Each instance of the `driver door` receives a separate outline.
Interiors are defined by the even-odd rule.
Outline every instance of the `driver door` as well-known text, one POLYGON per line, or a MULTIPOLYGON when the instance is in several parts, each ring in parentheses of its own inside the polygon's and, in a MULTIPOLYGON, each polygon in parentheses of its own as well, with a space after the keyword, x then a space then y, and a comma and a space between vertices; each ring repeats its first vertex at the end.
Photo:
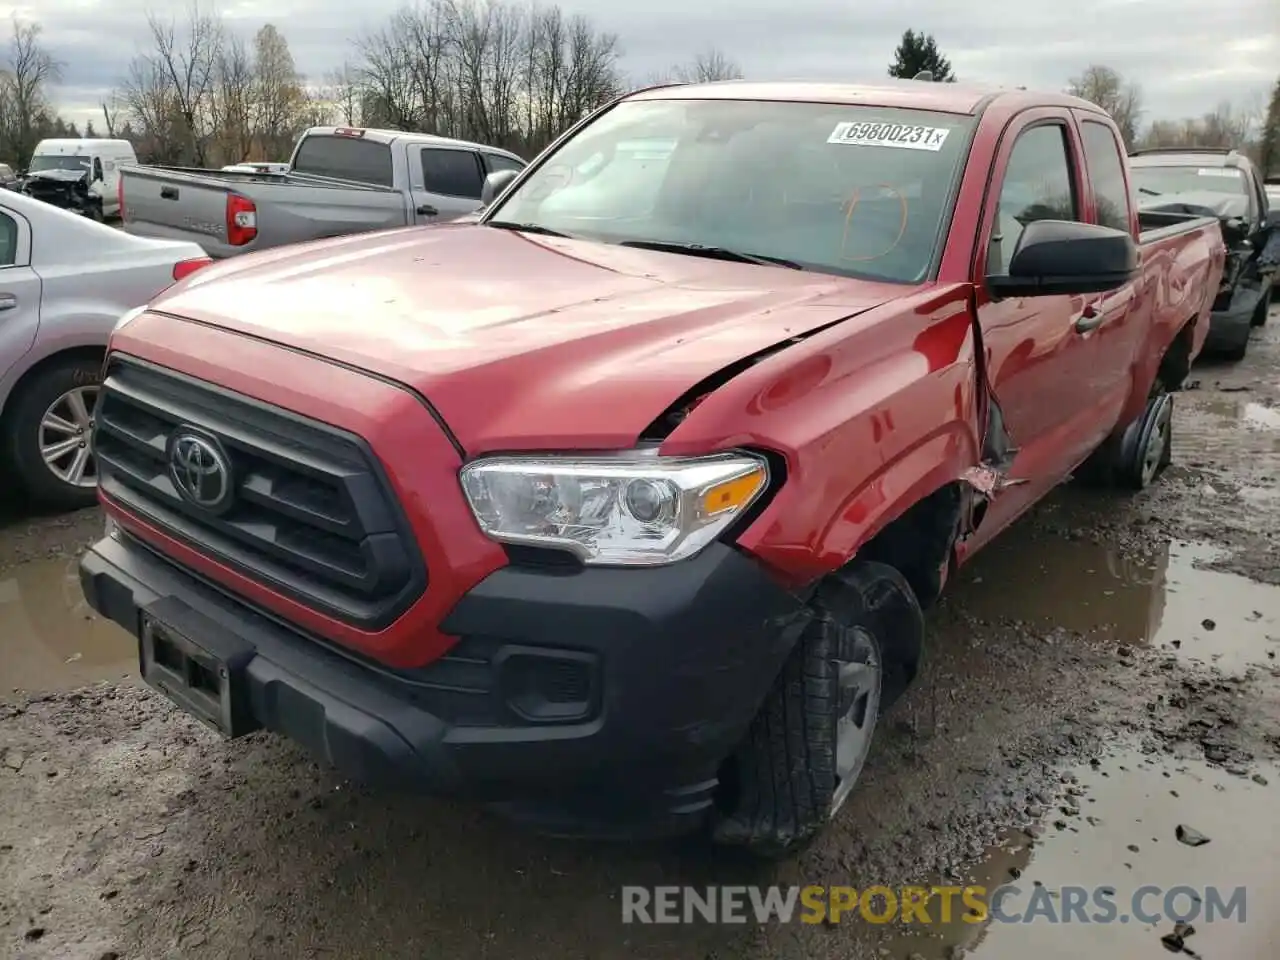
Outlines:
POLYGON ((1007 488, 992 501, 979 538, 989 537, 1063 479, 1104 439, 1108 428, 1090 388, 1093 352, 1086 316, 1086 297, 1071 295, 994 299, 987 290, 985 276, 1005 274, 1025 225, 1037 219, 1082 220, 1082 165, 1075 125, 1066 111, 1049 108, 1024 112, 1010 122, 1002 137, 986 199, 973 277, 989 385, 999 405, 1016 454, 1008 474, 1022 483, 1007 488))

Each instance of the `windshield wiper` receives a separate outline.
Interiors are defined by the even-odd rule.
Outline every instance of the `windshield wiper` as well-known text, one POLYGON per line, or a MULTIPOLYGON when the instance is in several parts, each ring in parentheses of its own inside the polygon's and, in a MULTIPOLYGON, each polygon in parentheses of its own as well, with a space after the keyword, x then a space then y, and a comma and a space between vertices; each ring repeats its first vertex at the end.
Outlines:
POLYGON ((695 243, 654 240, 628 240, 619 242, 619 246, 685 254, 729 261, 762 265, 779 266, 795 270, 805 270, 801 264, 784 258, 742 252, 726 248, 695 243))
POLYGON ((1154 196, 1162 195, 1160 191, 1157 191, 1147 187, 1139 186, 1137 188, 1139 192, 1147 195, 1154 196))
POLYGON ((495 220, 488 220, 485 225, 497 228, 556 237, 569 238, 569 234, 537 224, 495 220))

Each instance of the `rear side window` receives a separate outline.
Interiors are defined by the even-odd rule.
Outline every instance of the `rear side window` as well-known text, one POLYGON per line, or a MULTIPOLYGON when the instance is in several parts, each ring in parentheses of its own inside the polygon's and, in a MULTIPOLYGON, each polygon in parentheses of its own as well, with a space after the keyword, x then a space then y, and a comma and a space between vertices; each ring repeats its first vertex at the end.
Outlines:
POLYGON ((18 232, 16 221, 6 214, 0 212, 0 268, 13 265, 16 259, 18 232))
POLYGON ((484 156, 489 172, 497 172, 506 170, 517 171, 524 169, 524 164, 507 156, 486 153, 484 156))
POLYGON ((393 182, 391 151, 389 145, 359 138, 325 135, 306 137, 298 149, 293 168, 296 172, 383 186, 391 186, 393 182))
POLYGON ((1104 124, 1092 121, 1085 121, 1081 124, 1086 161, 1097 204, 1097 221, 1101 225, 1128 232, 1130 228, 1130 199, 1125 184, 1124 173, 1118 145, 1115 136, 1109 127, 1104 124))
POLYGON ((421 153, 425 191, 437 194, 478 200, 481 196, 483 178, 476 153, 468 150, 442 149, 424 149, 421 153))

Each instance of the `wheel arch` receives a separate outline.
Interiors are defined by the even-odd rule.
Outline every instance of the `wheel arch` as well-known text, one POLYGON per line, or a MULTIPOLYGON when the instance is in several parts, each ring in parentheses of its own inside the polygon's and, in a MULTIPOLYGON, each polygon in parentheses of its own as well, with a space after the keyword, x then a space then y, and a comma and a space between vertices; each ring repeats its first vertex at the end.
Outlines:
POLYGON ((70 359, 92 359, 100 363, 105 360, 107 349, 105 344, 95 344, 87 342, 66 345, 47 353, 33 357, 30 353, 26 359, 30 362, 13 374, 10 388, 0 398, 0 423, 3 423, 13 406, 13 401, 25 388, 45 371, 70 359))

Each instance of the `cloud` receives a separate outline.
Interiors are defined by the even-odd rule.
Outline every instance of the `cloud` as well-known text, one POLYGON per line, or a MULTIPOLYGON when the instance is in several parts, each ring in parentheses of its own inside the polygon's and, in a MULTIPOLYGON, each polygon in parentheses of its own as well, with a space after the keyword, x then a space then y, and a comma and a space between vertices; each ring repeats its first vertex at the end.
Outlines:
MULTIPOLYGON (((1201 115, 1226 99, 1244 108, 1262 101, 1280 70, 1280 24, 1272 4, 1259 2, 1208 7, 1188 0, 1024 0, 1012 4, 975 0, 868 0, 856 5, 820 0, 705 0, 695 5, 683 0, 561 0, 565 11, 588 15, 599 28, 619 35, 625 71, 642 78, 713 44, 741 64, 748 77, 871 80, 882 77, 904 28, 930 31, 962 79, 1058 91, 1086 65, 1104 62, 1143 87, 1147 119, 1201 115)), ((38 6, 0 6, 0 16, 15 11, 44 23, 46 44, 64 64, 64 84, 56 93, 64 112, 76 119, 92 115, 101 96, 120 79, 132 54, 146 44, 145 0, 39 0, 38 6)), ((354 5, 344 0, 238 0, 219 7, 229 23, 246 37, 267 21, 276 24, 287 38, 300 70, 314 78, 354 57, 352 41, 364 31, 380 25, 399 4, 394 0, 372 0, 354 5)), ((180 10, 177 0, 153 8, 180 10)))

